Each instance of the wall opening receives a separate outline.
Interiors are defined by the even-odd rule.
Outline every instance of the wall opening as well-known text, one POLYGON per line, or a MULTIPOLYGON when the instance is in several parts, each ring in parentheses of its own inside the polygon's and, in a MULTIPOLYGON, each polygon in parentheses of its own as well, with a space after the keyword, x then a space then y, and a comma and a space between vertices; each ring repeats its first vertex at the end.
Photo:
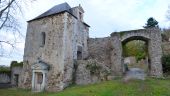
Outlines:
POLYGON ((82 60, 83 59, 82 54, 82 48, 83 47, 79 46, 77 48, 77 60, 82 60))
POLYGON ((41 42, 40 46, 43 47, 45 44, 46 39, 46 35, 45 32, 42 32, 41 35, 41 42))
POLYGON ((150 68, 150 64, 149 59, 150 61, 149 54, 149 48, 148 46, 149 40, 143 37, 132 37, 128 38, 122 42, 122 55, 124 67, 124 71, 127 71, 127 69, 134 68, 138 68, 142 69, 145 73, 149 73, 150 68))
POLYGON ((14 82, 15 86, 18 86, 19 78, 19 74, 14 74, 14 82))
POLYGON ((80 11, 79 13, 79 18, 82 22, 83 18, 82 13, 80 11))

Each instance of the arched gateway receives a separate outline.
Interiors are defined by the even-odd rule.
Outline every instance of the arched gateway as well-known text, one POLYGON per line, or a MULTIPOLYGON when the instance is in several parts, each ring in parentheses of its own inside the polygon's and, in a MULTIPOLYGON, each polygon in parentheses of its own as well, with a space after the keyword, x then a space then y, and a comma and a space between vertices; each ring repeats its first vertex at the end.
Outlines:
POLYGON ((150 73, 147 73, 151 76, 161 77, 162 75, 162 67, 161 60, 162 54, 161 41, 162 43, 161 33, 159 29, 157 28, 152 28, 150 29, 145 29, 137 30, 127 31, 115 33, 115 32, 111 34, 111 44, 113 51, 111 51, 111 61, 112 69, 115 73, 116 71, 118 75, 120 75, 122 74, 124 69, 123 58, 122 53, 123 55, 122 46, 122 45, 127 43, 128 42, 132 40, 140 40, 145 41, 148 47, 148 51, 150 60, 149 61, 150 65, 149 65, 150 67, 148 72, 150 73))

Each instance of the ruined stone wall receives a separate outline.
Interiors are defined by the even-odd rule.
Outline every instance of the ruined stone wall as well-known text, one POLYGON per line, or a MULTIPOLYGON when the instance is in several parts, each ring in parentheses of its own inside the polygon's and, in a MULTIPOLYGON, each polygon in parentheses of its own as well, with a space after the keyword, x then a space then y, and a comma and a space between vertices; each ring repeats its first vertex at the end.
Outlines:
POLYGON ((73 66, 73 50, 74 52, 73 46, 74 48, 73 44, 74 44, 73 40, 74 32, 73 33, 74 26, 74 22, 75 18, 70 15, 69 13, 66 13, 64 14, 65 18, 64 23, 65 21, 64 30, 64 48, 63 46, 64 50, 64 75, 63 79, 64 87, 68 86, 71 82, 72 84, 72 80, 73 66))
POLYGON ((88 45, 88 58, 87 58, 84 60, 78 60, 77 63, 77 68, 75 78, 76 76, 75 82, 76 84, 80 84, 81 85, 99 82, 105 80, 107 80, 107 77, 112 74, 111 73, 110 54, 110 38, 108 37, 104 38, 89 38, 87 43, 88 45))
POLYGON ((135 30, 121 32, 119 33, 112 33, 111 36, 111 44, 114 50, 112 53, 111 60, 111 65, 115 67, 112 67, 113 72, 115 70, 116 70, 115 72, 121 71, 120 72, 121 74, 122 69, 124 69, 122 53, 122 42, 123 44, 132 40, 141 40, 146 41, 148 45, 148 49, 150 62, 149 68, 150 72, 149 71, 150 76, 152 76, 161 77, 162 75, 162 63, 161 65, 162 50, 161 46, 162 42, 161 33, 159 29, 157 28, 151 28, 147 29, 135 30))
POLYGON ((161 39, 162 41, 160 30, 156 28, 152 28, 150 29, 145 29, 126 31, 117 33, 113 33, 112 32, 111 37, 103 38, 97 38, 91 39, 93 38, 88 39, 88 49, 89 55, 88 59, 93 59, 97 60, 97 62, 101 63, 104 65, 105 65, 111 69, 111 74, 115 76, 119 76, 123 75, 124 71, 124 67, 122 51, 122 44, 123 44, 132 40, 142 40, 147 42, 148 46, 149 57, 150 59, 149 72, 150 76, 162 77, 162 66, 161 62, 162 52, 161 43, 162 45, 161 39))
POLYGON ((11 82, 11 78, 10 78, 9 74, 4 73, 0 73, 0 83, 10 83, 11 82))
POLYGON ((64 85, 65 87, 69 85, 69 84, 73 82, 73 77, 75 69, 74 66, 75 68, 75 61, 77 58, 78 45, 79 46, 83 47, 82 48, 82 59, 86 57, 87 57, 87 44, 88 32, 88 28, 86 28, 86 26, 80 21, 75 18, 71 15, 67 13, 65 13, 65 24, 64 28, 65 26, 64 35, 64 51, 65 49, 64 54, 64 79, 63 81, 65 85, 64 85))
POLYGON ((13 66, 11 69, 11 84, 15 86, 17 86, 19 85, 16 85, 17 81, 16 79, 17 79, 15 76, 15 75, 19 75, 18 76, 18 81, 21 81, 19 79, 21 79, 20 76, 21 76, 22 68, 21 66, 15 66, 17 67, 13 66))
POLYGON ((111 56, 110 51, 111 51, 110 44, 110 38, 108 37, 104 38, 89 38, 88 41, 88 47, 89 57, 87 58, 91 59, 95 59, 99 62, 109 67, 111 66, 110 63, 110 54, 111 56))
POLYGON ((20 87, 25 88, 31 88, 31 82, 32 74, 31 65, 37 62, 37 58, 40 58, 45 62, 50 65, 50 69, 47 75, 48 78, 47 81, 46 89, 57 90, 62 88, 63 84, 62 80, 63 76, 64 62, 64 48, 63 44, 64 28, 64 14, 62 13, 54 16, 50 16, 40 19, 34 21, 28 22, 27 32, 25 45, 24 54, 24 59, 22 79, 20 82, 20 87), (41 40, 41 33, 44 32, 45 32, 46 36, 45 45, 42 47, 40 46, 42 41, 41 40))
POLYGON ((75 83, 79 85, 91 84, 94 83, 102 81, 109 80, 109 76, 111 76, 111 72, 110 68, 105 65, 97 60, 95 59, 89 59, 87 60, 78 60, 77 63, 77 67, 78 65, 77 70, 75 76, 76 76, 75 83))

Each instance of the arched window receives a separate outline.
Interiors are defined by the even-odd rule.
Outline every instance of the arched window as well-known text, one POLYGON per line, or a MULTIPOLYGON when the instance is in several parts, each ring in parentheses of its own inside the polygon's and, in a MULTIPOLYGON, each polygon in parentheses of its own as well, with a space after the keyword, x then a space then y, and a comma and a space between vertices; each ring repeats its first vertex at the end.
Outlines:
POLYGON ((41 35, 41 46, 42 48, 45 44, 46 36, 45 32, 42 32, 41 35))

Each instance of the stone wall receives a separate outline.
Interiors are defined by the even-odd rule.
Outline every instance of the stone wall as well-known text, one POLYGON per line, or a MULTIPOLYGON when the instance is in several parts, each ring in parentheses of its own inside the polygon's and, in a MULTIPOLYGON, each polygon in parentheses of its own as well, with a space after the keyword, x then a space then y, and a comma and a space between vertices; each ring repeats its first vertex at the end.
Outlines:
POLYGON ((10 83, 11 80, 9 74, 4 73, 0 73, 0 83, 10 83))
POLYGON ((111 72, 110 68, 106 66, 102 63, 101 64, 98 60, 94 59, 89 59, 87 60, 78 60, 77 62, 77 66, 79 67, 77 67, 75 83, 79 85, 82 85, 94 83, 102 81, 108 80, 108 78, 111 74, 111 72))
POLYGON ((101 38, 89 38, 88 41, 88 47, 89 55, 88 59, 94 59, 106 66, 110 68, 111 68, 111 74, 115 76, 119 76, 123 75, 124 71, 123 57, 122 52, 122 45, 132 40, 141 40, 146 41, 148 45, 148 49, 150 61, 149 70, 148 74, 150 74, 150 76, 154 76, 161 77, 162 75, 162 66, 161 62, 162 52, 161 43, 162 45, 161 39, 162 41, 160 30, 156 28, 153 28, 149 29, 145 29, 135 30, 120 32, 116 33, 116 32, 111 34, 111 37, 101 38))
POLYGON ((110 43, 110 38, 108 37, 104 38, 89 38, 88 41, 88 47, 89 57, 87 58, 92 59, 94 59, 108 67, 112 66, 110 64, 110 54, 111 56, 110 50, 111 52, 110 43))
POLYGON ((82 59, 86 58, 88 53, 87 50, 87 42, 88 34, 88 30, 87 26, 86 26, 80 21, 70 15, 71 14, 66 13, 65 16, 66 20, 65 18, 64 39, 64 78, 63 83, 65 84, 64 87, 65 87, 72 83, 75 67, 74 69, 75 60, 77 59, 77 55, 78 47, 82 47, 82 56, 81 60, 82 59))
POLYGON ((11 84, 15 86, 18 86, 18 82, 21 81, 18 79, 22 79, 19 77, 21 76, 22 68, 21 66, 15 66, 17 67, 14 66, 12 67, 11 68, 11 84))

